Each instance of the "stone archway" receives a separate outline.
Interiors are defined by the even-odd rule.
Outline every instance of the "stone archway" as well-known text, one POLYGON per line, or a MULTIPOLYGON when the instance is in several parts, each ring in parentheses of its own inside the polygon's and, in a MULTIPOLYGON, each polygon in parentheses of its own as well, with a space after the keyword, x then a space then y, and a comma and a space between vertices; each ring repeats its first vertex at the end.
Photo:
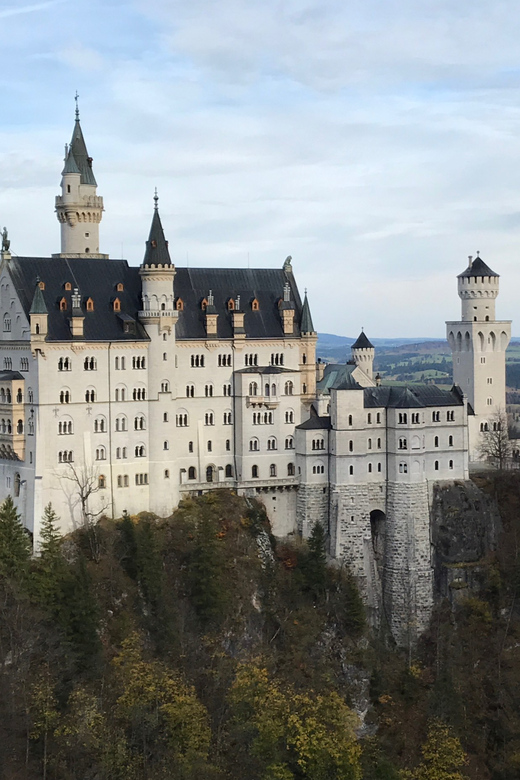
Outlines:
POLYGON ((378 567, 382 565, 384 552, 386 525, 386 516, 384 512, 378 509, 370 511, 370 520, 372 544, 375 559, 378 567))

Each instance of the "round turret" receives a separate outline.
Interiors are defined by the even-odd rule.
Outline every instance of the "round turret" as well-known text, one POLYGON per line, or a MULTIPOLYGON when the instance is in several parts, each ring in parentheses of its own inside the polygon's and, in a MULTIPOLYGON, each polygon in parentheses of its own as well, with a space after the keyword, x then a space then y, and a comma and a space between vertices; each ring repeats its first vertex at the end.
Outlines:
POLYGON ((474 260, 470 255, 468 268, 458 276, 458 293, 462 303, 462 321, 493 321, 495 317, 495 300, 499 291, 499 275, 492 271, 478 255, 474 260))
POLYGON ((351 347, 352 359, 364 372, 371 380, 373 377, 373 364, 375 353, 375 349, 363 331, 362 331, 358 338, 351 347))

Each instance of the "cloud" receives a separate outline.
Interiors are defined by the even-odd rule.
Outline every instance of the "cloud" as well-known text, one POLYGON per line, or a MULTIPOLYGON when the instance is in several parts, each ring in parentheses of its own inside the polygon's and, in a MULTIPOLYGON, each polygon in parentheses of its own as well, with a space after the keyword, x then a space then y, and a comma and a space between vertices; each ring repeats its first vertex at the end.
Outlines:
POLYGON ((69 1, 67 0, 49 0, 48 2, 38 3, 25 6, 16 6, 4 9, 0 9, 0 18, 6 18, 35 12, 45 10, 69 1))

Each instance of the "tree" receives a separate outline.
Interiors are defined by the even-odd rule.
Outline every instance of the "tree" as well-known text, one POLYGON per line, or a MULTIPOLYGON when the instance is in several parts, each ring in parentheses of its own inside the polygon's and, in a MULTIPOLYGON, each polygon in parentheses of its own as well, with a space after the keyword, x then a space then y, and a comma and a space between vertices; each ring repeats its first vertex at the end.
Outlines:
POLYGON ((46 666, 40 673, 30 692, 29 712, 32 719, 32 730, 30 735, 33 740, 43 739, 43 753, 42 760, 43 766, 42 779, 46 780, 48 764, 48 739, 58 724, 59 716, 56 697, 54 691, 54 684, 49 670, 46 666))
POLYGON ((304 558, 302 567, 307 589, 316 597, 324 593, 326 583, 327 567, 326 560, 325 543, 326 539, 325 532, 322 523, 316 522, 313 527, 311 534, 308 540, 308 552, 304 558))
POLYGON ((507 415, 503 410, 499 409, 492 415, 487 424, 487 430, 481 431, 477 450, 480 458, 489 462, 496 470, 502 470, 511 458, 512 452, 508 431, 508 426, 507 415))
POLYGON ((189 578, 192 603, 202 624, 206 625, 212 621, 217 620, 221 617, 227 598, 226 586, 224 576, 224 562, 220 542, 217 537, 217 529, 213 520, 204 516, 198 520, 195 535, 195 542, 191 557, 189 568, 189 578))
POLYGON ((22 524, 18 513, 10 494, 0 507, 0 576, 10 579, 22 579, 27 572, 31 551, 31 545, 30 540, 22 524))
POLYGON ((421 749, 423 756, 422 762, 412 771, 403 771, 403 780, 463 780, 464 776, 460 771, 467 763, 467 757, 458 738, 454 736, 450 728, 440 720, 431 721, 428 730, 427 739, 421 749))
POLYGON ((100 476, 94 467, 84 464, 78 466, 70 461, 67 465, 67 472, 59 474, 59 478, 73 484, 73 495, 71 496, 74 505, 80 504, 82 520, 85 527, 92 527, 99 517, 107 510, 109 503, 102 500, 98 508, 95 512, 91 505, 90 498, 104 488, 100 480, 100 476))
POLYGON ((35 568, 34 587, 37 600, 44 606, 52 610, 56 608, 61 588, 67 569, 67 564, 62 555, 62 545, 63 539, 58 529, 58 517, 52 508, 52 504, 50 502, 45 508, 40 533, 40 556, 35 568))

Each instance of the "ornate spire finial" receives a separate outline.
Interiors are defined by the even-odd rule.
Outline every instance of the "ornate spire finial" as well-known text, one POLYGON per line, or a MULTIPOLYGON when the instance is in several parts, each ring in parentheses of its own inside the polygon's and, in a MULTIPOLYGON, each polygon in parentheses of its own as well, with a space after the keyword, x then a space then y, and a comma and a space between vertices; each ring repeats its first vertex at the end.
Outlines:
POLYGON ((154 200, 154 208, 157 212, 158 208, 158 202, 159 198, 157 190, 157 187, 155 187, 154 200))
POLYGON ((477 250, 477 258, 479 258, 480 254, 479 250, 477 250))
POLYGON ((304 289, 304 294, 307 295, 307 288, 304 289))
POLYGON ((75 99, 74 97, 76 105, 75 112, 75 117, 78 122, 80 117, 79 114, 79 110, 78 101, 79 95, 77 91, 76 90, 75 99))

